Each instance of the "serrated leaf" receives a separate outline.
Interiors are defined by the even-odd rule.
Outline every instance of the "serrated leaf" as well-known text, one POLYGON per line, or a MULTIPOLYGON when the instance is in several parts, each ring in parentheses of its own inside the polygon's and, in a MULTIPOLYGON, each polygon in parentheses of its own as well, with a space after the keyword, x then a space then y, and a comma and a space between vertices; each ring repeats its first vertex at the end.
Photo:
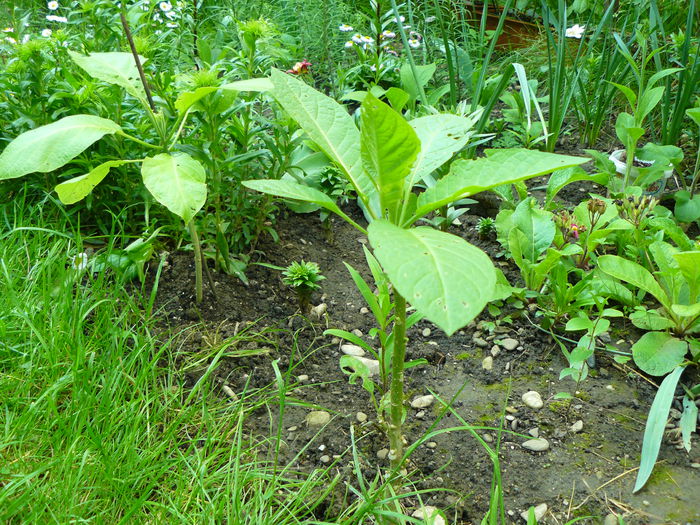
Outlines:
POLYGON ((685 341, 678 339, 665 332, 647 332, 632 347, 632 352, 635 363, 641 370, 651 375, 660 376, 668 373, 682 363, 689 346, 685 341))
POLYGON ((185 153, 178 152, 171 154, 164 153, 144 159, 141 170, 144 184, 157 201, 182 219, 187 225, 206 202, 207 190, 205 169, 200 163, 185 153))
MULTIPOLYGON (((122 87, 130 94, 143 101, 147 97, 140 80, 138 70, 135 64, 133 54, 124 52, 106 52, 92 53, 86 56, 68 49, 68 53, 73 61, 95 79, 122 87)), ((138 56, 142 65, 148 60, 144 57, 138 56)))
POLYGON ((110 120, 90 115, 72 115, 52 123, 21 134, 10 143, 0 155, 0 180, 15 178, 35 172, 48 173, 63 166, 105 135, 120 132, 122 127, 110 120))
POLYGON ((371 223, 368 229, 370 242, 376 257, 396 289, 426 318, 434 323, 449 335, 464 326, 478 315, 493 295, 496 281, 496 275, 492 262, 485 253, 458 237, 426 227, 403 229, 384 220, 379 220, 371 223))
POLYGON ((363 167, 378 189, 382 216, 388 216, 393 221, 398 220, 407 176, 420 150, 421 146, 415 131, 402 116, 368 92, 361 106, 361 154, 363 167))
POLYGON ((460 160, 453 163, 448 175, 439 180, 436 185, 422 193, 418 199, 418 208, 414 215, 419 218, 440 207, 462 198, 505 184, 509 184, 546 174, 557 170, 582 164, 588 162, 590 159, 516 148, 515 149, 487 150, 487 156, 473 160, 460 160))
POLYGON ((685 368, 677 367, 662 382, 650 409, 644 433, 640 465, 633 492, 637 492, 644 486, 652 472, 657 459, 674 393, 679 379, 685 368))
POLYGON ((129 161, 117 160, 103 163, 93 169, 88 173, 58 184, 55 189, 60 199, 63 204, 73 204, 83 199, 104 179, 109 172, 111 168, 121 166, 129 161))

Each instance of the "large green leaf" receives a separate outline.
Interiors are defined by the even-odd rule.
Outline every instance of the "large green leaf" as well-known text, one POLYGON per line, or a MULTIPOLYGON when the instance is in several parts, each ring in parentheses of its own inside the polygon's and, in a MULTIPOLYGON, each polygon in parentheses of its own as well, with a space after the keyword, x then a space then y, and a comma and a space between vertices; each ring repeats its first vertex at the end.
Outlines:
POLYGON ((409 190, 424 177, 439 168, 453 157, 455 153, 465 147, 472 135, 472 129, 479 116, 478 113, 471 117, 463 117, 451 114, 441 114, 424 116, 410 121, 409 123, 416 133, 421 143, 421 150, 412 168, 409 180, 409 190))
POLYGON ((110 120, 90 115, 72 115, 52 123, 21 134, 10 143, 0 155, 0 180, 15 178, 34 172, 47 173, 63 166, 105 135, 120 132, 122 127, 110 120))
POLYGON ((414 76, 414 71, 408 62, 404 62, 400 70, 401 87, 409 94, 412 100, 417 100, 420 96, 420 87, 425 87, 433 76, 436 70, 436 64, 416 65, 415 68, 416 76, 414 76))
POLYGON ((632 347, 633 359, 638 367, 643 371, 651 375, 660 376, 667 374, 683 362, 688 346, 686 342, 676 338, 665 332, 646 332, 632 347))
POLYGON ((260 180, 251 180, 241 182, 245 187, 268 194, 283 198, 296 200, 313 203, 335 213, 360 230, 364 232, 364 229, 358 225, 338 208, 336 204, 329 196, 317 189, 287 180, 262 179, 260 180))
POLYGON ((383 219, 371 223, 368 229, 370 242, 377 258, 394 286, 415 308, 421 314, 450 335, 464 326, 478 315, 493 295, 496 281, 496 272, 490 259, 485 253, 458 237, 426 227, 403 229, 383 219))
POLYGON ((662 305, 668 309, 670 308, 670 300, 664 291, 656 281, 650 272, 640 265, 634 262, 618 256, 610 255, 605 255, 598 258, 598 267, 604 272, 611 276, 637 287, 654 296, 662 305))
MULTIPOLYGON (((329 158, 337 164, 355 187, 364 203, 367 205, 376 191, 370 179, 363 171, 360 148, 360 133, 351 117, 343 106, 299 80, 277 70, 273 69, 271 77, 273 88, 271 93, 277 101, 329 158)), ((378 217, 377 210, 373 210, 378 217)))
POLYGON ((536 262, 541 253, 548 249, 554 239, 556 228, 552 213, 541 209, 537 205, 534 199, 529 198, 522 201, 516 208, 514 212, 511 216, 512 225, 523 233, 527 241, 521 248, 522 256, 533 263, 536 262))
POLYGON ((55 189, 62 203, 67 204, 73 204, 85 198, 107 175, 112 167, 118 167, 130 161, 116 160, 103 163, 93 169, 88 173, 58 184, 55 189))
POLYGON ((382 215, 388 211, 388 217, 393 220, 399 216, 406 179, 419 152, 421 146, 415 131, 402 116, 368 92, 361 106, 361 154, 363 167, 373 180, 378 189, 382 215))
POLYGON ((644 486, 652 472, 658 455, 675 390, 681 375, 684 371, 684 367, 677 367, 662 382, 651 406, 647 420, 643 440, 640 465, 633 492, 637 492, 644 486))
MULTIPOLYGON (((133 54, 124 52, 112 52, 92 53, 86 56, 68 49, 71 59, 91 76, 96 79, 124 88, 127 92, 143 101, 146 97, 145 92, 140 80, 138 70, 135 64, 133 54)), ((148 59, 140 56, 140 61, 143 65, 148 59)))
POLYGON ((206 200, 207 190, 205 169, 200 163, 185 153, 178 152, 171 154, 164 153, 145 159, 142 165, 142 175, 144 184, 156 200, 182 219, 187 224, 202 207, 206 200))
POLYGON ((512 149, 487 150, 487 157, 471 160, 460 160, 453 163, 448 175, 439 180, 435 186, 425 191, 419 196, 415 219, 422 217, 429 212, 456 200, 505 184, 513 183, 552 172, 556 170, 574 166, 588 162, 589 159, 517 148, 512 149))
POLYGON ((176 108, 180 114, 184 114, 190 107, 206 96, 219 90, 236 92, 243 91, 253 91, 262 92, 272 90, 272 82, 267 78, 253 78, 233 82, 219 86, 201 87, 192 92, 184 92, 179 95, 175 103, 176 108))
POLYGON ((690 291, 690 302, 691 304, 697 301, 700 293, 700 251, 685 251, 687 252, 675 253, 673 256, 677 261, 683 276, 688 284, 690 291))

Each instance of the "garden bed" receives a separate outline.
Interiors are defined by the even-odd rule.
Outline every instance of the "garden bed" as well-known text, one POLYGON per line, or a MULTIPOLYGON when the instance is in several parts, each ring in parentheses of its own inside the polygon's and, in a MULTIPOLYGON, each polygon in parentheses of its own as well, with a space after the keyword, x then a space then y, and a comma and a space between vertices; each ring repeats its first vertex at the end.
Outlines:
MULTIPOLYGON (((582 523, 599 523, 611 513, 620 514, 628 524, 700 522, 697 494, 700 488, 700 444, 694 433, 690 455, 677 449, 674 428, 664 441, 653 478, 639 494, 631 494, 640 454, 646 414, 657 389, 651 380, 601 354, 596 367, 578 387, 570 380, 558 381, 559 371, 568 365, 552 338, 529 321, 530 311, 504 311, 500 321, 485 313, 450 338, 424 320, 409 330, 408 359, 425 358, 429 364, 407 370, 406 390, 410 399, 433 392, 445 401, 453 400, 454 411, 471 425, 497 428, 504 423, 500 455, 506 506, 514 523, 529 506, 547 503, 547 514, 540 523, 563 523, 577 516, 597 516, 582 523), (537 391, 545 402, 541 410, 526 407, 521 396, 527 391, 537 391), (546 439, 550 448, 542 452, 527 451, 521 444, 535 436, 546 439), (572 401, 554 399, 559 391, 575 394, 572 401), (513 322, 501 321, 507 313, 513 322)), ((295 466, 307 471, 330 466, 348 485, 358 485, 351 464, 351 426, 367 479, 388 468, 386 437, 378 425, 369 395, 359 384, 350 385, 339 367, 340 342, 322 333, 327 327, 361 331, 366 342, 373 321, 342 262, 347 262, 368 278, 361 245, 367 241, 355 229, 334 218, 332 244, 328 241, 317 216, 288 213, 278 221, 279 243, 267 238, 259 245, 259 261, 281 266, 300 259, 318 262, 326 279, 314 302, 327 304, 327 313, 319 320, 298 316, 294 294, 282 284, 280 272, 258 265, 249 266, 249 286, 227 275, 214 274, 218 302, 208 292, 200 309, 194 307, 191 255, 177 253, 169 256, 159 284, 158 302, 162 313, 162 329, 181 331, 181 353, 211 356, 194 367, 183 367, 183 384, 195 383, 225 342, 244 329, 284 328, 266 333, 267 341, 248 340, 244 346, 229 348, 228 353, 246 349, 251 356, 223 358, 213 376, 224 399, 227 395, 223 385, 238 393, 247 388, 261 388, 275 381, 271 361, 278 359, 283 373, 292 362, 290 377, 296 387, 288 394, 299 402, 287 405, 282 425, 282 464, 298 456, 295 466), (333 415, 326 427, 307 426, 304 419, 313 408, 333 415)), ((479 523, 487 511, 493 466, 483 447, 466 431, 453 431, 430 439, 415 450, 409 463, 410 482, 420 489, 436 489, 424 497, 424 503, 442 508, 457 523, 479 523)), ((425 434, 442 411, 438 402, 424 409, 408 408, 405 434, 410 444, 425 434)), ((511 263, 497 257, 501 247, 494 241, 480 241, 474 227, 478 217, 464 215, 453 231, 488 252, 509 276, 511 263)), ((256 411, 248 431, 267 437, 276 427, 276 407, 256 411)), ((631 325, 618 324, 610 333, 613 342, 628 350, 631 325)), ((436 428, 461 425, 456 415, 446 414, 436 428)), ((478 430, 495 447, 497 430, 478 430)), ((355 209, 353 218, 360 220, 362 215, 355 209)), ((403 503, 419 505, 416 498, 403 503)))

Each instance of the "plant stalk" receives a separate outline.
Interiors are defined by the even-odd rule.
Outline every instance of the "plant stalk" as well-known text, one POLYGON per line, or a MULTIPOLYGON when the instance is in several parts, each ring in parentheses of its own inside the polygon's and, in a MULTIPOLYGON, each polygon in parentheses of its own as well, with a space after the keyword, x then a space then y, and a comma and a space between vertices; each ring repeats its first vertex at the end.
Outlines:
POLYGON ((197 304, 201 304, 203 300, 203 269, 201 247, 195 224, 194 223, 194 218, 188 224, 189 232, 193 243, 195 266, 195 284, 196 300, 197 304))
POLYGON ((404 367, 406 348, 406 300, 394 289, 395 316, 393 332, 394 336, 394 345, 391 365, 392 369, 390 392, 390 419, 389 426, 390 454, 391 466, 393 470, 398 470, 403 459, 404 449, 402 429, 404 393, 403 389, 404 377, 404 367))
POLYGON ((126 8, 124 3, 120 12, 121 22, 137 68, 141 82, 143 86, 151 111, 155 112, 157 110, 149 88, 141 62, 126 18, 126 8))

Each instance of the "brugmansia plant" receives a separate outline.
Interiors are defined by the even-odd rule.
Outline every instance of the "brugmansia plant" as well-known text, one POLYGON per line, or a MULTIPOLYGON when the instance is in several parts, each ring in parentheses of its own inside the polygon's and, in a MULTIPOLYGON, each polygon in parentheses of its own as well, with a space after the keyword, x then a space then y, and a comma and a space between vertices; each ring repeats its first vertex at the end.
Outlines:
POLYGON ((394 309, 390 391, 387 423, 392 467, 398 468, 404 460, 402 421, 404 414, 403 382, 406 347, 406 311, 408 302, 419 313, 450 335, 475 318, 494 295, 496 271, 488 255, 459 237, 424 226, 414 227, 415 222, 438 209, 479 192, 584 163, 587 159, 521 149, 487 151, 487 157, 474 160, 458 160, 452 163, 449 173, 420 195, 414 194, 414 188, 424 177, 451 160, 469 142, 472 119, 446 114, 429 115, 408 122, 398 113, 369 93, 360 107, 360 130, 344 107, 303 82, 273 69, 270 94, 301 127, 320 150, 328 156, 352 185, 370 223, 366 230, 341 211, 332 199, 316 189, 288 180, 267 180, 245 181, 244 186, 279 197, 314 203, 336 214, 367 235, 374 254, 392 284, 394 309))
MULTIPOLYGON (((196 282, 197 302, 202 301, 202 261, 197 233, 193 219, 206 202, 207 188, 205 168, 188 154, 176 150, 179 138, 189 113, 198 101, 217 90, 237 91, 266 89, 268 83, 266 79, 244 80, 216 87, 202 87, 192 92, 182 92, 175 103, 178 113, 171 126, 167 126, 163 114, 155 111, 148 102, 144 86, 138 81, 139 73, 132 54, 119 52, 95 53, 87 56, 69 51, 72 60, 93 78, 122 88, 141 103, 160 139, 160 144, 151 144, 128 134, 113 120, 92 115, 73 115, 24 133, 13 140, 0 155, 0 180, 16 178, 33 173, 48 173, 66 165, 104 136, 117 135, 133 141, 152 151, 153 155, 135 159, 114 159, 100 164, 87 173, 58 184, 55 189, 63 204, 73 204, 85 198, 109 173, 112 168, 133 163, 140 163, 143 183, 155 200, 182 219, 190 232, 195 250, 196 282)), ((141 64, 147 60, 139 57, 141 64)))

